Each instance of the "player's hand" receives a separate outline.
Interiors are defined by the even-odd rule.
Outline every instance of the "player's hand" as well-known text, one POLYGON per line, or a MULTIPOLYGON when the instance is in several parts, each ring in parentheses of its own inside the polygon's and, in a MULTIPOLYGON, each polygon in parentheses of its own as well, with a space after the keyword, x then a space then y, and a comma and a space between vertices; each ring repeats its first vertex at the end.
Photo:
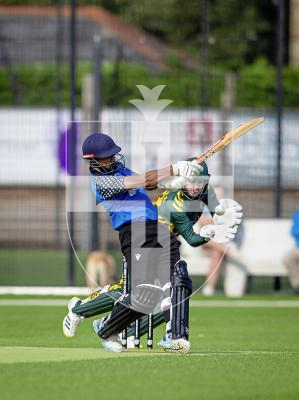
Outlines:
POLYGON ((163 189, 167 189, 175 191, 182 189, 186 184, 186 178, 185 178, 181 176, 172 176, 170 177, 165 179, 159 183, 158 182, 158 187, 163 189))
POLYGON ((195 162, 184 161, 180 161, 172 165, 173 171, 173 175, 178 176, 180 176, 188 179, 192 179, 192 177, 198 176, 203 170, 202 166, 198 164, 195 162))
POLYGON ((216 207, 214 216, 213 217, 214 222, 217 226, 222 224, 226 225, 230 227, 233 227, 240 224, 242 220, 243 215, 242 206, 237 202, 233 200, 229 199, 222 199, 219 201, 220 205, 216 207))
POLYGON ((233 227, 230 227, 226 225, 206 225, 201 228, 201 229, 199 234, 203 237, 208 238, 217 243, 227 244, 228 243, 235 238, 236 233, 238 228, 237 226, 233 227))

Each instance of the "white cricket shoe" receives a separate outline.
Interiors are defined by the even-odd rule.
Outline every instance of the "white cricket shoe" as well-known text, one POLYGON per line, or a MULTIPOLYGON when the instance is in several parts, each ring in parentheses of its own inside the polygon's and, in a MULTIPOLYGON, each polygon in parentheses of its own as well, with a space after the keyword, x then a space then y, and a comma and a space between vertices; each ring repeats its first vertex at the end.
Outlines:
MULTIPOLYGON (((120 338, 118 334, 114 334, 107 338, 108 339, 102 339, 101 337, 101 342, 105 350, 109 352, 121 352, 124 350, 123 349, 120 338)), ((93 321, 93 328, 96 334, 98 335, 107 317, 103 317, 103 318, 93 321)))
POLYGON ((72 312, 73 307, 75 306, 78 301, 82 301, 78 298, 74 297, 69 301, 68 306, 69 313, 68 311, 68 313, 65 317, 63 321, 63 332, 66 337, 70 338, 75 336, 77 327, 84 319, 84 317, 79 315, 72 312))
POLYGON ((167 338, 164 337, 161 341, 158 342, 158 346, 160 346, 164 351, 168 352, 181 354, 185 354, 189 352, 191 347, 191 343, 187 340, 184 338, 175 339, 167 338))

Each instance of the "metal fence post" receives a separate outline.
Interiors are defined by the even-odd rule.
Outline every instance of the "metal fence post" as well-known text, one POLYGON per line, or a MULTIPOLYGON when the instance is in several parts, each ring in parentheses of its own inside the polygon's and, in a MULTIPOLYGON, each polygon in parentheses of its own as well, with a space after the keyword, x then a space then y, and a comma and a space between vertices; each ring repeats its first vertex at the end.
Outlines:
MULTIPOLYGON (((70 185, 72 190, 74 185, 73 181, 75 173, 76 153, 75 126, 76 95, 76 0, 71 0, 71 7, 70 30, 70 60, 69 58, 70 66, 70 104, 71 124, 70 128, 71 132, 70 141, 69 139, 70 146, 69 153, 70 165, 70 185)), ((70 236, 68 252, 68 286, 74 286, 75 277, 74 264, 74 254, 72 245, 71 240, 72 240, 74 245, 75 222, 74 213, 72 210, 69 213, 69 234, 70 236)))
MULTIPOLYGON (((101 124, 99 119, 101 106, 101 49, 101 39, 98 35, 94 37, 93 56, 93 96, 92 119, 92 124, 93 132, 98 132, 101 128, 101 124)), ((90 215, 91 219, 91 239, 90 250, 97 250, 99 247, 99 228, 98 213, 93 212, 92 211, 90 215)))

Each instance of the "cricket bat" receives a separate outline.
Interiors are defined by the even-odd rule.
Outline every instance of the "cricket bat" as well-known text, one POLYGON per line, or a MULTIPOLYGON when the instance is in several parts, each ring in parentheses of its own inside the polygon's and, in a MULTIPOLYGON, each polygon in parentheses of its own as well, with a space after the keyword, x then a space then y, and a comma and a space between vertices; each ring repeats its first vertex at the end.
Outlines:
POLYGON ((240 125, 227 133, 206 151, 195 159, 197 163, 201 163, 205 160, 221 150, 240 137, 264 121, 264 117, 259 117, 261 118, 256 118, 248 121, 240 125))

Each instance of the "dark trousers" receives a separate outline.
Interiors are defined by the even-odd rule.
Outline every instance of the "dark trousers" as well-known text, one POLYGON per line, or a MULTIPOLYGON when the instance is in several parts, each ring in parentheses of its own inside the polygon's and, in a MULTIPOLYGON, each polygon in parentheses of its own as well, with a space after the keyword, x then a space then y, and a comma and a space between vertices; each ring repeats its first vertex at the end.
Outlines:
POLYGON ((122 252, 127 262, 130 285, 133 288, 140 284, 154 284, 158 282, 162 286, 169 282, 172 275, 174 265, 180 258, 179 243, 174 235, 165 227, 160 224, 156 221, 148 221, 144 222, 137 222, 126 225, 121 228, 119 232, 119 238, 121 245, 122 252))
MULTIPOLYGON (((124 226, 119 230, 119 237, 123 254, 128 268, 129 293, 118 302, 116 302, 109 319, 98 335, 104 339, 114 334, 121 332, 124 328, 147 312, 142 311, 132 308, 131 299, 135 297, 143 305, 142 295, 139 288, 135 289, 139 284, 159 284, 162 288, 165 284, 170 282, 175 263, 180 259, 179 244, 174 235, 163 226, 154 221, 148 222, 139 222, 124 226)), ((169 309, 164 314, 165 320, 169 321, 169 309)), ((170 289, 163 295, 166 297, 170 296, 170 289)))

